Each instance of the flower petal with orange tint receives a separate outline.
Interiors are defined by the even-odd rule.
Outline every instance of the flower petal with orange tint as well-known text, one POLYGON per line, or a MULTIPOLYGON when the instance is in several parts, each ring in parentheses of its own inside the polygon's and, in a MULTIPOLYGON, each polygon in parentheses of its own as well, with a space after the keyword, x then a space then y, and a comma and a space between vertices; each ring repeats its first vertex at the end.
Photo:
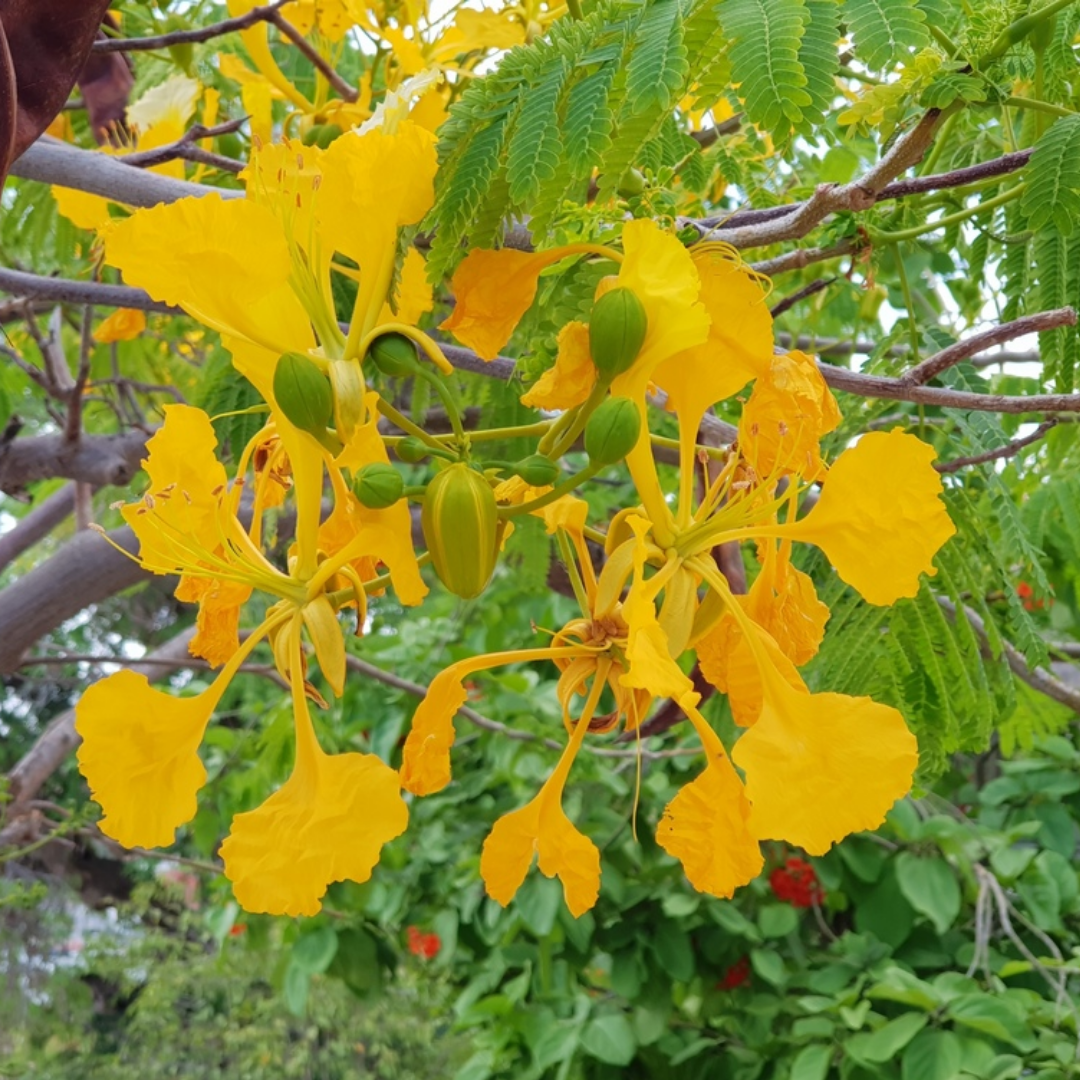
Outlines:
POLYGON ((239 648, 238 628, 241 608, 253 592, 252 587, 241 583, 184 574, 174 594, 179 601, 198 603, 197 630, 188 647, 191 654, 206 660, 215 667, 227 662, 239 648))
POLYGON ((558 351, 555 363, 521 398, 522 403, 530 407, 551 410, 565 410, 581 404, 586 400, 596 384, 598 373, 591 356, 588 325, 576 320, 565 324, 558 335, 558 351))
POLYGON ((702 774, 684 787, 667 806, 656 832, 657 843, 668 853, 680 861, 691 884, 699 891, 722 898, 731 897, 736 889, 754 879, 761 872, 764 862, 758 841, 748 827, 750 809, 742 783, 726 755, 711 760, 702 774))
POLYGON ((746 776, 746 794, 752 806, 750 828, 759 839, 784 840, 818 856, 851 832, 878 827, 896 800, 909 793, 918 758, 917 742, 897 710, 864 697, 852 697, 836 693, 804 694, 791 689, 777 674, 765 672, 765 700, 758 720, 736 743, 731 756, 746 776))
POLYGON ((100 823, 100 830, 126 847, 172 845, 176 829, 196 816, 196 796, 207 777, 197 751, 221 692, 210 690, 193 697, 179 698, 152 688, 145 676, 125 669, 88 687, 76 706, 75 729, 83 741, 77 753, 80 770, 90 786, 92 798, 101 805, 105 815, 100 823))
POLYGON ((520 887, 536 854, 539 868, 547 877, 560 877, 568 909, 576 918, 594 906, 599 892, 600 876, 600 854, 595 844, 576 829, 560 806, 561 786, 555 791, 547 786, 525 807, 507 814, 498 820, 483 845, 480 869, 488 894, 503 906, 509 904, 520 887))
POLYGON ((93 339, 101 344, 132 340, 139 336, 146 329, 146 318, 144 313, 139 310, 124 308, 119 308, 100 323, 93 333, 93 339))
POLYGON ((427 795, 442 789, 451 779, 450 752, 456 734, 453 724, 454 716, 467 699, 467 691, 462 683, 464 673, 459 665, 452 665, 439 673, 431 683, 413 718, 411 729, 405 743, 401 771, 401 783, 405 789, 416 795, 427 795))
POLYGON ((238 902, 248 912, 309 916, 317 913, 328 885, 337 881, 366 882, 379 859, 382 846, 405 831, 409 814, 401 795, 397 774, 375 755, 352 753, 331 756, 319 752, 313 768, 298 768, 287 782, 257 809, 236 816, 220 853, 238 902))
POLYGON ((920 574, 935 575, 932 558, 956 530, 940 497, 943 489, 940 477, 931 464, 936 455, 934 448, 897 428, 889 432, 869 432, 836 459, 829 471, 817 503, 805 518, 784 528, 784 536, 820 546, 840 576, 872 604, 885 605, 918 594, 920 574))

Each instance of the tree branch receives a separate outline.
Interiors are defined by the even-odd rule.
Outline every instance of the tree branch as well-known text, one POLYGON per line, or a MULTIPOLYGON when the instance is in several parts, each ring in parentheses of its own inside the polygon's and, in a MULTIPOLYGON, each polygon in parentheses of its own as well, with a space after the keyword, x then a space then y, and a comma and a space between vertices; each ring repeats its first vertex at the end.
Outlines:
POLYGON ((272 21, 278 10, 292 0, 277 0, 269 5, 253 8, 243 16, 227 19, 207 26, 189 30, 176 31, 144 38, 106 38, 94 42, 91 52, 98 53, 142 51, 162 49, 173 45, 201 43, 219 36, 249 28, 261 21, 272 21))
POLYGON ((126 154, 116 158, 127 165, 138 168, 147 168, 177 159, 189 160, 221 169, 237 175, 244 169, 245 162, 206 151, 194 145, 197 141, 234 132, 246 121, 247 116, 208 128, 196 124, 175 141, 150 150, 126 154))
POLYGON ((1036 430, 1027 436, 1011 441, 1002 447, 975 455, 957 458, 944 462, 935 463, 934 468, 940 473, 952 474, 965 467, 1013 457, 1022 449, 1042 439, 1047 432, 1057 425, 1057 418, 1050 418, 1040 424, 1036 430))
POLYGON ((75 504, 75 484, 67 484, 40 502, 5 533, 0 534, 0 572, 26 551, 48 535, 73 512, 75 504))
POLYGON ((359 99, 359 91, 347 82, 318 52, 297 29, 275 10, 267 19, 285 37, 289 39, 317 70, 321 72, 331 86, 347 101, 353 103, 359 99))
POLYGON ((139 470, 148 436, 145 432, 133 431, 121 435, 85 436, 73 441, 62 435, 48 435, 16 440, 0 445, 0 490, 9 494, 19 493, 31 482, 58 477, 84 482, 96 486, 125 486, 139 470))
POLYGON ((1065 326, 1074 326, 1077 322, 1077 313, 1071 306, 1029 315, 998 325, 951 345, 921 362, 900 377, 900 381, 908 385, 919 385, 927 382, 949 368, 991 347, 1030 333, 1045 331, 1065 326))
POLYGON ((0 267, 0 290, 14 296, 77 304, 89 304, 97 306, 122 307, 173 315, 183 314, 182 310, 153 300, 144 290, 132 287, 38 275, 0 267))

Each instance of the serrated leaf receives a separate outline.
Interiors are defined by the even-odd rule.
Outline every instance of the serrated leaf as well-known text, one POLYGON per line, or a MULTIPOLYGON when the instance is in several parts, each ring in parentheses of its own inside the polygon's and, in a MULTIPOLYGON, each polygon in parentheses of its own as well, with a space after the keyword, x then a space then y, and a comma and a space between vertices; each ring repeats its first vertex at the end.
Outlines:
POLYGON ((1050 223, 1064 236, 1071 235, 1077 218, 1080 214, 1080 114, 1058 118, 1038 142, 1026 169, 1027 183, 1021 202, 1021 210, 1028 217, 1030 229, 1037 230, 1050 223))
POLYGON ((880 70, 891 67, 910 50, 924 48, 929 42, 929 34, 925 25, 925 15, 912 0, 844 0, 843 16, 854 42, 856 56, 871 69, 880 70))
POLYGON ((644 12, 634 34, 633 47, 627 67, 627 107, 635 115, 655 108, 668 109, 677 98, 688 70, 686 50, 683 43, 683 25, 680 0, 656 0, 644 12))

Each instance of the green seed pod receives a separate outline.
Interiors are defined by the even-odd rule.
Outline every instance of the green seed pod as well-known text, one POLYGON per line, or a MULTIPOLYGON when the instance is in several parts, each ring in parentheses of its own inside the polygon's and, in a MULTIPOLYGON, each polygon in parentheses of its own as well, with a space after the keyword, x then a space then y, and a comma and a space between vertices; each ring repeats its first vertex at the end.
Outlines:
POLYGON ((372 463, 363 467, 356 475, 353 482, 353 489, 357 499, 364 506, 371 509, 383 509, 392 505, 401 498, 404 490, 404 482, 402 476, 392 465, 381 463, 372 463))
POLYGON ((554 484, 562 474, 558 464, 542 454, 533 454, 517 462, 513 467, 514 473, 532 486, 539 487, 554 484))
POLYGON ((628 370, 637 358, 646 335, 648 322, 644 306, 633 291, 624 287, 616 287, 603 295, 593 307, 589 323, 589 339, 593 362, 601 376, 609 380, 628 370))
POLYGON ((641 195, 645 189, 645 177, 638 169, 631 167, 625 170, 620 178, 616 193, 625 198, 631 198, 641 195))
POLYGON ((637 443, 641 428, 641 419, 636 405, 631 399, 623 397, 612 397, 599 406, 589 419, 585 429, 584 438, 585 448, 593 464, 610 465, 622 460, 637 443))
POLYGON ((465 600, 479 596, 492 577, 498 554, 498 520, 496 500, 491 486, 481 475, 459 461, 438 473, 428 485, 424 496, 421 518, 422 530, 437 575, 449 591, 465 600))
POLYGON ((367 355, 378 370, 385 375, 392 377, 403 377, 411 375, 417 370, 418 358, 416 348, 413 342, 402 334, 392 332, 379 336, 371 345, 367 355))
POLYGON ((420 438, 413 436, 407 436, 395 445, 396 456, 403 462, 410 464, 416 464, 426 459, 432 451, 420 438))
POLYGON ((312 360, 298 353, 286 353, 279 358, 274 374, 273 383, 274 396, 279 407, 293 425, 322 439, 333 415, 333 394, 329 380, 312 360))

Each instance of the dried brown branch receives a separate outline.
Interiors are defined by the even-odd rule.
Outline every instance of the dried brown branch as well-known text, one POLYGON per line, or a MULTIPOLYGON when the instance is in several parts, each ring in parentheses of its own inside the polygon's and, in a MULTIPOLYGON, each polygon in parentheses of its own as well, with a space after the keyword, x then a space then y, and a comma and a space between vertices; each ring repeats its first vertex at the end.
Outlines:
POLYGON ((261 21, 270 21, 280 8, 292 0, 276 0, 271 4, 254 8, 244 15, 194 29, 178 31, 142 38, 110 38, 96 41, 91 50, 95 53, 144 51, 161 49, 176 45, 201 43, 234 32, 250 28, 261 21))
POLYGON ((959 471, 965 467, 1013 457, 1023 449, 1042 439, 1049 430, 1056 426, 1058 422, 1056 418, 1050 418, 1039 425, 1035 431, 1024 437, 1011 441, 1004 446, 972 456, 960 457, 944 462, 935 463, 934 467, 938 472, 951 474, 959 471))
POLYGON ((770 314, 775 318, 782 314, 799 302, 822 291, 837 280, 835 276, 827 278, 819 278, 795 292, 784 297, 770 309, 770 314))
POLYGON ((798 248, 770 259, 749 264, 753 270, 768 277, 775 277, 783 273, 804 268, 815 263, 837 258, 855 251, 859 246, 854 239, 845 239, 828 247, 798 248))
POLYGON ((1064 307, 1026 316, 999 325, 960 341, 929 357, 901 376, 901 381, 908 385, 919 385, 927 382, 949 368, 987 349, 1030 333, 1041 332, 1065 326, 1074 326, 1077 322, 1077 312, 1071 307, 1064 307))
POLYGON ((116 159, 126 164, 138 168, 147 168, 178 159, 187 160, 204 164, 236 174, 243 170, 245 162, 206 151, 195 145, 197 141, 235 132, 248 119, 244 117, 207 128, 201 125, 195 125, 176 141, 150 150, 125 154, 116 159))
POLYGON ((179 309, 152 300, 145 291, 131 287, 43 276, 0 267, 0 290, 15 296, 78 304, 91 304, 96 306, 123 307, 168 314, 183 314, 179 309))

